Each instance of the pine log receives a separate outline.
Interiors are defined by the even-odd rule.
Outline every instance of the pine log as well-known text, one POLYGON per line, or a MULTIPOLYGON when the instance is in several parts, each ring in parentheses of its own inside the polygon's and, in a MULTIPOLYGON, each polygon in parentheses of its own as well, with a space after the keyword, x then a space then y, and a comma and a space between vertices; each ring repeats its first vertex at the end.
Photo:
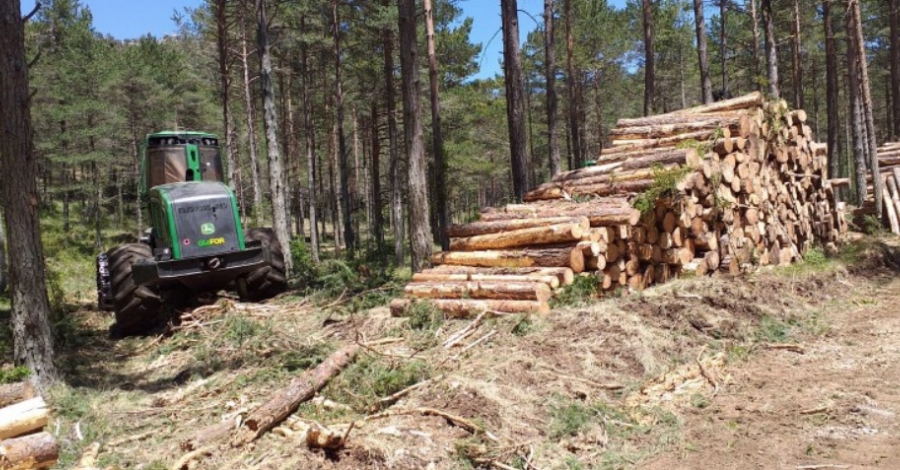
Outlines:
POLYGON ((490 221, 478 221, 466 224, 458 225, 454 225, 448 228, 447 235, 452 238, 468 237, 536 227, 542 227, 560 224, 578 224, 584 229, 589 228, 589 221, 583 217, 552 217, 548 218, 510 219, 490 221))
POLYGON ((407 285, 404 290, 406 297, 425 299, 467 299, 520 300, 533 300, 544 302, 550 299, 552 292, 548 285, 540 282, 507 282, 485 281, 449 282, 414 282, 407 285))
MULTIPOLYGON (((483 300, 461 299, 431 299, 425 301, 442 311, 447 317, 457 319, 474 317, 486 312, 496 312, 514 314, 518 313, 523 314, 533 313, 546 314, 550 312, 549 304, 545 302, 514 300, 483 300)), ((396 317, 408 316, 409 308, 415 301, 411 299, 396 299, 391 302, 390 307, 391 314, 396 317)))
POLYGON ((432 259, 433 264, 449 264, 467 266, 492 267, 570 267, 576 273, 582 272, 584 268, 584 257, 582 251, 572 246, 529 248, 519 250, 456 252, 445 252, 433 254, 432 259))
POLYGON ((4 407, 16 403, 35 397, 35 390, 31 383, 26 381, 9 384, 0 385, 0 407, 4 407))
POLYGON ((360 345, 353 344, 344 347, 334 353, 316 367, 293 379, 287 387, 279 391, 263 405, 252 411, 232 439, 232 446, 236 447, 250 443, 274 427, 297 410, 300 404, 309 400, 345 367, 353 361, 360 345))
POLYGON ((604 270, 607 265, 607 261, 604 255, 601 254, 596 256, 586 257, 585 265, 585 269, 589 271, 597 271, 604 270))
POLYGON ((620 152, 644 150, 654 149, 660 151, 666 148, 670 148, 678 146, 688 142, 695 141, 700 142, 714 138, 731 138, 730 131, 726 128, 721 129, 708 129, 655 139, 618 139, 611 141, 610 154, 620 152))
POLYGON ((688 122, 682 122, 670 124, 661 124, 645 126, 623 127, 618 127, 610 131, 609 135, 614 140, 656 139, 711 129, 729 129, 733 135, 748 137, 751 131, 751 123, 749 118, 746 114, 742 114, 738 117, 729 119, 711 119, 700 117, 688 122))
POLYGON ((605 206, 596 206, 592 203, 583 203, 576 207, 569 205, 562 205, 557 209, 548 208, 533 215, 522 213, 499 213, 483 214, 482 219, 494 221, 517 219, 525 219, 531 217, 542 217, 554 214, 569 217, 587 217, 591 227, 597 227, 626 224, 635 225, 640 219, 640 212, 631 207, 605 206))
POLYGON ((503 232, 480 235, 464 238, 451 238, 450 249, 456 251, 472 251, 496 249, 502 249, 521 246, 555 244, 580 240, 585 229, 582 223, 572 224, 573 223, 525 228, 503 232))
MULTIPOLYGON (((554 188, 561 189, 571 194, 576 189, 580 186, 584 186, 598 184, 609 184, 615 182, 620 182, 637 180, 650 178, 654 177, 657 171, 658 166, 653 166, 624 171, 616 171, 604 173, 597 172, 591 175, 568 179, 563 181, 546 183, 538 186, 535 190, 546 191, 550 191, 554 188)), ((679 167, 683 162, 659 163, 661 170, 671 170, 679 167)))
MULTIPOLYGON (((890 198, 895 210, 895 212, 900 219, 900 191, 898 191, 898 187, 894 178, 892 174, 885 179, 887 184, 886 185, 890 198)), ((900 223, 900 220, 897 221, 900 223)))
POLYGON ((479 275, 502 276, 506 275, 537 276, 549 275, 557 277, 561 285, 571 285, 574 281, 574 273, 570 268, 564 267, 521 267, 515 268, 491 267, 477 267, 453 265, 440 265, 422 272, 444 274, 460 274, 479 275))
POLYGON ((581 249, 585 257, 594 257, 600 255, 603 251, 600 242, 582 241, 575 246, 581 249))
POLYGON ((47 469, 55 466, 59 456, 59 447, 54 436, 46 432, 41 432, 34 434, 0 441, 0 470, 38 470, 47 469))
POLYGON ((671 113, 647 116, 636 118, 621 118, 616 123, 616 128, 623 128, 647 126, 667 125, 684 123, 694 121, 698 119, 715 120, 719 121, 736 119, 742 115, 746 114, 746 110, 731 110, 721 112, 697 114, 687 114, 671 113))
POLYGON ((629 181, 604 183, 564 188, 556 187, 537 189, 526 194, 523 200, 530 201, 565 198, 566 194, 570 196, 592 196, 626 195, 635 194, 644 191, 650 187, 654 182, 653 178, 629 181))
POLYGON ((560 278, 554 275, 546 274, 504 275, 480 274, 474 273, 470 274, 460 273, 456 274, 452 273, 433 272, 423 271, 425 272, 415 273, 412 278, 412 282, 459 282, 466 281, 489 282, 539 282, 547 285, 553 289, 559 288, 561 284, 560 278))
POLYGON ((882 187, 882 191, 884 204, 892 233, 900 235, 900 223, 898 223, 898 214, 894 207, 890 196, 886 187, 882 187))
POLYGON ((5 439, 22 435, 41 429, 47 424, 49 416, 49 409, 43 399, 39 396, 16 404, 5 407, 0 410, 0 439, 5 439))

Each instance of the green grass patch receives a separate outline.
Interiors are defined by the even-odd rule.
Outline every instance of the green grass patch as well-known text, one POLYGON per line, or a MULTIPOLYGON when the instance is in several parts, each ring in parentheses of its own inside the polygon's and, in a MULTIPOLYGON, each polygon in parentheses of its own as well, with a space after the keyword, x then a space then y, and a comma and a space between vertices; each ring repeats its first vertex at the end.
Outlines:
POLYGON ((431 367, 427 363, 417 360, 401 362, 391 362, 377 356, 367 355, 358 358, 353 364, 348 367, 327 386, 325 395, 336 401, 350 406, 359 413, 367 413, 379 410, 382 406, 380 399, 396 393, 431 377, 432 373, 431 367))
POLYGON ((594 276, 576 276, 573 284, 564 287, 560 293, 551 300, 551 306, 555 307, 560 306, 570 306, 580 304, 595 298, 598 294, 600 286, 599 279, 594 276))

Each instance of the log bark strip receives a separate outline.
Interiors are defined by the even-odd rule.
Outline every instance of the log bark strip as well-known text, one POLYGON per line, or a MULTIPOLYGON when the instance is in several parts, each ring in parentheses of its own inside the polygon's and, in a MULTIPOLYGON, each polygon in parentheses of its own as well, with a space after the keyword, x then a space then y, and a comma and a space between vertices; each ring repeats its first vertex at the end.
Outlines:
POLYGON ((47 424, 49 416, 49 410, 42 397, 36 397, 31 399, 0 409, 0 439, 5 439, 18 436, 41 429, 47 424))
POLYGON ((52 468, 56 463, 59 456, 59 448, 55 437, 46 431, 21 437, 0 441, 0 470, 38 470, 52 468))
POLYGON ((467 299, 524 300, 534 300, 542 302, 548 301, 552 294, 549 286, 543 283, 535 282, 509 282, 479 281, 457 282, 448 281, 444 282, 414 282, 407 285, 404 290, 406 296, 424 299, 467 299))
POLYGON ((562 217, 540 218, 535 217, 527 219, 513 219, 489 221, 479 221, 466 224, 451 226, 447 232, 448 236, 454 238, 469 237, 503 232, 528 228, 541 227, 560 224, 578 224, 584 229, 589 228, 589 221, 583 217, 562 217))
MULTIPOLYGON (((423 301, 431 303, 434 307, 440 310, 449 318, 457 319, 474 317, 486 312, 496 314, 495 312, 511 314, 526 314, 530 313, 545 314, 550 313, 550 307, 546 302, 515 300, 487 300, 465 299, 432 299, 423 301)), ((406 316, 410 306, 416 301, 412 299, 396 299, 391 302, 390 307, 392 316, 399 317, 406 316)))
POLYGON ((466 274, 471 275, 504 276, 508 275, 517 276, 540 276, 547 275, 557 277, 561 285, 571 285, 574 281, 574 273, 569 267, 520 267, 516 268, 490 267, 478 267, 454 265, 440 265, 422 272, 426 274, 466 274))
POLYGON ((546 274, 504 275, 454 273, 445 273, 429 271, 424 271, 419 273, 413 274, 412 282, 452 282, 473 281, 484 282, 482 281, 495 282, 539 282, 547 285, 552 289, 558 288, 561 284, 560 278, 551 274, 546 274))
POLYGON ((518 250, 498 250, 463 252, 445 252, 434 254, 431 261, 435 264, 444 264, 481 267, 505 267, 509 268, 524 267, 569 267, 577 273, 583 271, 584 259, 582 251, 574 246, 539 248, 529 248, 518 250))
POLYGON ((522 246, 554 244, 569 242, 580 240, 586 228, 581 224, 569 224, 554 225, 526 228, 504 232, 480 235, 464 238, 455 238, 451 240, 450 249, 454 251, 472 251, 509 248, 522 246))
POLYGON ((4 407, 16 403, 35 397, 35 390, 31 383, 26 381, 9 384, 0 386, 0 407, 4 407))
POLYGON ((252 412, 237 431, 231 442, 233 447, 237 447, 250 443, 274 427, 291 414, 296 411, 300 404, 309 400, 343 369, 352 362, 360 347, 354 344, 346 346, 332 354, 323 362, 313 369, 305 372, 300 376, 293 379, 287 388, 281 390, 267 402, 252 412))

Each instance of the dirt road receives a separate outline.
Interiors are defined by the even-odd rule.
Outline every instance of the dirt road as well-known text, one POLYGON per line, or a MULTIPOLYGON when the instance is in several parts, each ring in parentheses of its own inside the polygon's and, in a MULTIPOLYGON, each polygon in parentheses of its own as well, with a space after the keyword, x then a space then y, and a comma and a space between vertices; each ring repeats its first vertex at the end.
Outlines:
POLYGON ((852 278, 840 284, 844 289, 821 293, 835 298, 821 309, 822 331, 794 338, 802 343, 803 353, 780 350, 762 350, 731 366, 732 383, 723 388, 705 407, 683 410, 682 443, 638 466, 644 469, 819 469, 835 468, 858 469, 900 469, 900 303, 900 282, 895 273, 882 273, 870 279, 852 278))

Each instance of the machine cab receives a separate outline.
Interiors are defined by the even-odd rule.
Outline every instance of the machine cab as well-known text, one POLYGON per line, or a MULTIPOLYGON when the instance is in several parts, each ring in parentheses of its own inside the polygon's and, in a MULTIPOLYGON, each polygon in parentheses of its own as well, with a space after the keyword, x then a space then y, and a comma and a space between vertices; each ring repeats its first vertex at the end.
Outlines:
POLYGON ((143 145, 141 164, 140 193, 141 197, 145 202, 149 191, 154 187, 170 183, 200 181, 213 181, 226 183, 216 135, 199 132, 167 131, 148 135, 143 145))

